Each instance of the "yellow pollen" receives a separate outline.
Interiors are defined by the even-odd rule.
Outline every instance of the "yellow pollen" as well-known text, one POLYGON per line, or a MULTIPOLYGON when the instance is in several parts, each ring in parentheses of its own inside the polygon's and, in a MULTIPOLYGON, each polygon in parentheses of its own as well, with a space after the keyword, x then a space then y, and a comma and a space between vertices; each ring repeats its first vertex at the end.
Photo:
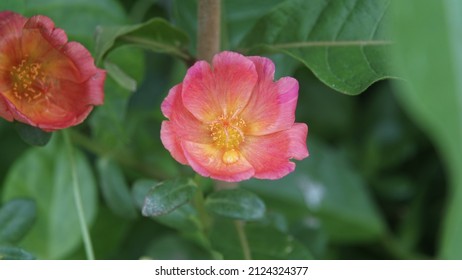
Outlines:
POLYGON ((231 164, 235 162, 239 159, 239 152, 235 149, 238 149, 239 145, 244 141, 244 133, 243 131, 246 125, 244 120, 234 115, 223 115, 213 122, 209 124, 210 137, 211 137, 214 144, 219 148, 223 149, 224 153, 222 158, 223 162, 227 164, 231 164))
POLYGON ((46 86, 45 84, 46 78, 41 68, 41 64, 37 63, 30 63, 24 58, 19 65, 13 66, 11 71, 12 91, 14 96, 19 100, 24 100, 28 102, 35 100, 42 96, 46 91, 46 86))

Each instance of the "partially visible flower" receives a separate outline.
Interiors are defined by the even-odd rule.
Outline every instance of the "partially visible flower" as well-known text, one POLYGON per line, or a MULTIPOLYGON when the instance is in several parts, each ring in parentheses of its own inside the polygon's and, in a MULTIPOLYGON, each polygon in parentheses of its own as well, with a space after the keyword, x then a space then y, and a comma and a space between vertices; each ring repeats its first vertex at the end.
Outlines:
POLYGON ((234 182, 248 179, 252 177, 263 179, 278 179, 295 170, 295 164, 290 159, 300 160, 308 156, 306 141, 308 130, 307 124, 295 123, 295 110, 298 97, 298 81, 288 76, 274 82, 274 65, 271 60, 261 57, 246 57, 236 53, 226 51, 216 55, 213 59, 212 67, 205 61, 196 62, 188 71, 182 83, 172 88, 161 106, 163 114, 170 120, 162 122, 161 139, 164 145, 176 160, 183 164, 188 164, 199 174, 220 180, 234 182))
POLYGON ((8 11, 0 12, 0 116, 9 121, 16 120, 49 131, 61 129, 81 123, 91 111, 94 105, 102 105, 104 97, 103 86, 106 72, 95 67, 93 57, 81 44, 74 42, 69 42, 65 33, 62 29, 55 28, 54 23, 48 17, 39 15, 28 19, 18 14, 8 11))

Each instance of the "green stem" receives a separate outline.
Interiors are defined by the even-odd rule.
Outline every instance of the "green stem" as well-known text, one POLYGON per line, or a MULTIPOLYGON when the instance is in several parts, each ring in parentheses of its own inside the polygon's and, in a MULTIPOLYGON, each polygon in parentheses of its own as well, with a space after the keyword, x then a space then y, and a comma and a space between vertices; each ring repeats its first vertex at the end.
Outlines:
POLYGON ((203 227, 203 232, 204 236, 208 236, 208 235, 210 228, 211 220, 205 208, 205 204, 204 195, 202 190, 198 183, 199 180, 196 178, 200 175, 196 175, 195 184, 196 182, 197 188, 194 198, 194 203, 195 207, 198 212, 199 218, 203 227))
POLYGON ((250 260, 252 259, 249 245, 248 241, 244 228, 244 223, 243 221, 235 220, 234 223, 236 230, 237 231, 240 243, 243 253, 244 259, 246 260, 250 260))
MULTIPOLYGON (((243 254, 245 260, 250 260, 252 259, 249 245, 246 233, 244 229, 244 222, 239 220, 235 220, 234 223, 242 250, 243 254)), ((233 183, 221 181, 216 180, 215 183, 214 188, 215 186, 215 191, 219 191, 221 190, 238 188, 238 183, 232 182, 233 183)))
POLYGON ((81 196, 80 189, 75 161, 73 147, 67 130, 63 130, 64 137, 70 164, 71 168, 74 199, 78 216, 85 249, 86 255, 88 260, 93 260, 95 259, 91 240, 88 228, 86 223, 84 214, 83 209, 81 196))

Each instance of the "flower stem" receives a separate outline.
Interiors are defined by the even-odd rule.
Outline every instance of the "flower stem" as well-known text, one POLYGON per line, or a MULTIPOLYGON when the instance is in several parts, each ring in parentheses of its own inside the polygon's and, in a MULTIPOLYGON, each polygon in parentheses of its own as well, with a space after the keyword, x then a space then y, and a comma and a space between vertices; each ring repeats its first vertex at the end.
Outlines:
MULTIPOLYGON (((243 254, 245 260, 250 260, 252 259, 249 245, 246 233, 244 229, 245 224, 243 221, 239 220, 235 220, 234 225, 236 229, 243 254)), ((221 190, 238 188, 238 183, 232 182, 228 182, 220 181, 216 180, 214 185, 215 191, 219 191, 221 190)))
POLYGON ((89 232, 86 222, 83 210, 82 201, 76 167, 73 148, 68 131, 63 129, 63 133, 66 147, 71 168, 72 181, 74 197, 74 200, 78 216, 86 254, 88 260, 95 260, 92 243, 89 232))
POLYGON ((195 193, 194 200, 194 204, 198 213, 199 218, 203 227, 202 229, 204 236, 208 236, 208 235, 210 228, 211 221, 209 215, 206 210, 205 208, 205 204, 204 195, 202 190, 199 184, 199 180, 197 179, 199 175, 196 175, 195 182, 197 186, 197 189, 195 193))
POLYGON ((237 231, 240 243, 243 253, 244 259, 246 260, 250 260, 252 259, 249 245, 248 241, 244 228, 244 222, 239 220, 235 220, 234 223, 236 230, 237 231))
POLYGON ((221 0, 199 0, 198 5, 198 23, 197 58, 200 60, 205 60, 211 62, 214 55, 220 51, 220 47, 221 7, 221 0))

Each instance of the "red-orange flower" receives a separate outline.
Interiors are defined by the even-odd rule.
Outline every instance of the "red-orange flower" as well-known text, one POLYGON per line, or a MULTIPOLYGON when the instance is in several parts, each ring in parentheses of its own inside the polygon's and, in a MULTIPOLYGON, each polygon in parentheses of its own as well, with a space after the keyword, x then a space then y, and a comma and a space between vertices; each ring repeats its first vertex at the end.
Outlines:
POLYGON ((214 57, 212 67, 205 61, 196 62, 188 71, 182 83, 172 88, 162 104, 162 112, 170 120, 162 122, 161 135, 162 142, 176 160, 183 164, 188 164, 199 174, 226 181, 240 181, 254 177, 264 179, 278 179, 293 171, 296 164, 289 159, 300 160, 308 156, 306 141, 308 130, 307 124, 295 123, 295 109, 298 97, 298 81, 288 76, 274 82, 274 65, 271 60, 261 57, 247 57, 231 52, 222 52, 214 57))
POLYGON ((74 42, 68 42, 67 36, 63 30, 55 27, 51 19, 45 16, 38 15, 28 19, 16 13, 6 11, 0 13, 0 116, 9 121, 16 120, 49 131, 61 129, 81 123, 91 111, 94 105, 102 105, 104 96, 103 87, 106 72, 97 68, 91 55, 81 44, 74 42))

